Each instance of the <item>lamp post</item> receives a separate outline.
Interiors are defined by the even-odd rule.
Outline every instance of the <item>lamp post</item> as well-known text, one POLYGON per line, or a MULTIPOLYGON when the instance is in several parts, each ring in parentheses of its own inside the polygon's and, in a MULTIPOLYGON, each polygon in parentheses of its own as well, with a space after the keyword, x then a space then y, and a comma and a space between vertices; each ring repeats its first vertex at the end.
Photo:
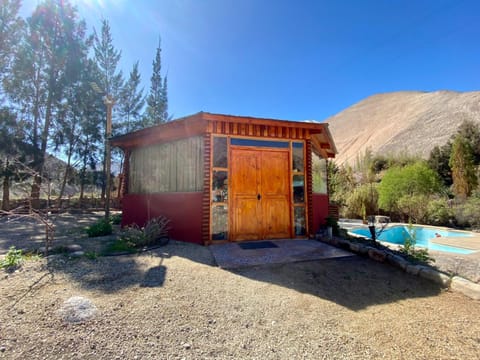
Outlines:
POLYGON ((112 128, 112 109, 115 103, 114 98, 110 95, 106 95, 103 99, 105 105, 107 109, 106 128, 105 141, 105 158, 106 185, 105 214, 105 218, 108 222, 110 215, 110 211, 111 183, 111 154, 110 139, 112 128))

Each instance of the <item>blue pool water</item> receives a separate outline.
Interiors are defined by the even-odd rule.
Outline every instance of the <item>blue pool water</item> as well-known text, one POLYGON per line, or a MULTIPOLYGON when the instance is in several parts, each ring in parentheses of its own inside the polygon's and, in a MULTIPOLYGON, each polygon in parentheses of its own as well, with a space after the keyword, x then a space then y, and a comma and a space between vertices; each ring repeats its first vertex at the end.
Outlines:
MULTIPOLYGON (((468 233, 434 228, 428 228, 420 226, 412 226, 412 232, 415 232, 416 238, 416 246, 424 247, 433 250, 462 254, 469 254, 475 251, 455 247, 431 243, 430 239, 434 238, 439 235, 443 237, 471 237, 472 235, 468 233)), ((412 236, 407 226, 401 225, 395 225, 386 229, 379 235, 378 240, 385 242, 399 245, 403 245, 406 238, 411 238, 412 236)), ((368 228, 358 228, 350 230, 351 234, 370 238, 370 232, 368 228)))

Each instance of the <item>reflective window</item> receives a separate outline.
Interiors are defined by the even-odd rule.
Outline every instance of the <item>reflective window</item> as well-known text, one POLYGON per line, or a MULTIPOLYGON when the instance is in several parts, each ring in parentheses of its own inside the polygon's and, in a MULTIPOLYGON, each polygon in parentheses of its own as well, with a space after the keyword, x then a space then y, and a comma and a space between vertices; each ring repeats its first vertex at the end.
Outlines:
POLYGON ((304 203, 305 191, 304 176, 302 175, 294 175, 293 178, 293 187, 294 199, 294 203, 304 203))
POLYGON ((227 149, 227 138, 225 137, 214 137, 213 140, 213 167, 227 168, 228 164, 227 149))
POLYGON ((212 210, 212 217, 211 221, 212 227, 212 240, 228 240, 228 211, 227 206, 214 206, 212 210))
POLYGON ((318 193, 327 194, 327 161, 324 159, 313 153, 312 154, 312 169, 313 191, 314 193, 318 193))
POLYGON ((292 157, 293 161, 292 164, 292 168, 294 172, 304 172, 304 156, 303 143, 298 143, 294 142, 292 145, 292 157))
POLYGON ((294 212, 295 230, 295 234, 296 236, 305 235, 306 233, 306 224, 305 213, 305 209, 302 205, 301 207, 294 207, 294 212))
POLYGON ((246 146, 264 147, 283 148, 288 148, 289 146, 289 142, 261 140, 245 139, 241 138, 232 138, 231 141, 231 145, 246 146))
POLYGON ((227 202, 228 196, 228 184, 227 179, 228 175, 227 171, 213 171, 212 176, 212 202, 227 202))

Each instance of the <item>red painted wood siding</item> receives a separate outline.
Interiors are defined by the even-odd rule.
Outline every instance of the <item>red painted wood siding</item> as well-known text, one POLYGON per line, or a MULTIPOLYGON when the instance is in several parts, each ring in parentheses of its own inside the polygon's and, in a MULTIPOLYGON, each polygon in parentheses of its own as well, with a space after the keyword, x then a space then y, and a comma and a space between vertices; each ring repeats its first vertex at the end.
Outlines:
POLYGON ((126 194, 122 200, 123 204, 122 227, 134 223, 143 226, 149 219, 163 215, 171 220, 170 238, 176 240, 200 244, 203 245, 202 236, 202 208, 203 192, 191 192, 187 193, 140 194, 126 194))
POLYGON ((314 193, 312 194, 313 204, 313 228, 310 229, 314 235, 319 229, 321 225, 325 224, 325 219, 329 214, 329 198, 327 194, 322 194, 314 193))

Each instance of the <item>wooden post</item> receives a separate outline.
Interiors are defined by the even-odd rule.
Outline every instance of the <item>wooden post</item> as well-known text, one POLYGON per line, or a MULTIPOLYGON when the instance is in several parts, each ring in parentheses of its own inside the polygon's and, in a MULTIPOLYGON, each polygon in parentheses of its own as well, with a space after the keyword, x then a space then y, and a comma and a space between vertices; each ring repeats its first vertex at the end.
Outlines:
POLYGON ((110 213, 111 184, 111 151, 110 140, 112 128, 112 109, 115 103, 115 101, 111 95, 104 96, 104 103, 107 109, 106 129, 105 140, 105 151, 106 157, 105 161, 106 183, 106 188, 105 211, 105 217, 106 221, 109 221, 110 213))

